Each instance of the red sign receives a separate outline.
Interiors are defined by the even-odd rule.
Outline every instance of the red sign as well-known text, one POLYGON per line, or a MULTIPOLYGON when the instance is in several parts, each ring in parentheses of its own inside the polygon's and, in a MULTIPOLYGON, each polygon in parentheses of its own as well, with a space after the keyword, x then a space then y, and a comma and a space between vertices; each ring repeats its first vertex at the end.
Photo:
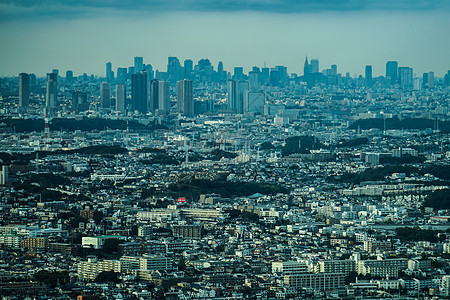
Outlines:
POLYGON ((186 197, 179 197, 177 200, 178 203, 185 203, 186 201, 186 197))

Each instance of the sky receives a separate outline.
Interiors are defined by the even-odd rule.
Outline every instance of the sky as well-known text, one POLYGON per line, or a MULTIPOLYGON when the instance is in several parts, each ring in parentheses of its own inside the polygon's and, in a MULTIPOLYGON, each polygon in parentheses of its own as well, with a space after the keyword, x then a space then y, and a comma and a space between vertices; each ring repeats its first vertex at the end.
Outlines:
POLYGON ((221 60, 226 70, 231 71, 234 66, 243 66, 247 72, 254 66, 288 66, 288 72, 302 74, 305 57, 319 59, 321 70, 337 64, 339 73, 363 74, 365 65, 372 65, 374 76, 384 75, 386 60, 397 60, 400 66, 412 67, 417 75, 433 70, 436 76, 441 76, 450 69, 450 0, 214 0, 0 0, 0 76, 16 76, 21 72, 34 73, 40 77, 56 68, 62 74, 71 69, 76 76, 84 73, 105 76, 105 63, 112 62, 114 72, 118 67, 132 66, 134 56, 144 56, 144 62, 162 71, 166 71, 168 56, 177 56, 182 63, 186 59, 197 61, 202 58, 209 58, 215 68, 221 60))

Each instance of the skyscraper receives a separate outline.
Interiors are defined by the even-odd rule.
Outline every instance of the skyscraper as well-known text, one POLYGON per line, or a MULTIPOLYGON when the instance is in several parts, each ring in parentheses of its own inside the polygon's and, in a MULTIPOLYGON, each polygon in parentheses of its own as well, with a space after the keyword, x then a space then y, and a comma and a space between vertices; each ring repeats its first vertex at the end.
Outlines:
POLYGON ((233 110, 238 114, 242 114, 244 111, 244 97, 245 93, 249 91, 249 85, 248 81, 243 81, 231 80, 229 81, 228 82, 228 92, 227 105, 228 109, 233 110))
POLYGON ((333 76, 337 76, 337 65, 333 64, 335 65, 331 65, 331 75, 333 76))
POLYGON ((175 82, 183 78, 183 72, 179 59, 176 57, 168 57, 168 61, 167 70, 168 77, 171 82, 175 82))
POLYGON ((120 84, 125 84, 127 79, 127 68, 123 68, 119 67, 117 70, 117 83, 120 84))
POLYGON ((117 84, 116 87, 116 111, 123 112, 125 112, 125 108, 126 92, 126 88, 124 84, 117 84))
POLYGON ((131 85, 132 91, 132 108, 137 111, 144 114, 148 113, 149 95, 149 85, 148 76, 147 72, 143 71, 132 75, 131 79, 132 83, 131 85))
POLYGON ((408 67, 399 67, 398 70, 398 82, 401 87, 406 90, 414 88, 413 87, 413 69, 408 67))
POLYGON ((392 85, 396 84, 398 79, 398 62, 396 61, 388 61, 386 64, 386 78, 389 80, 390 78, 390 81, 388 81, 392 85))
MULTIPOLYGON (((159 85, 158 90, 159 94, 158 101, 158 109, 160 114, 165 114, 169 113, 170 109, 170 82, 168 81, 159 81, 159 85)), ((192 96, 192 91, 191 93, 191 98, 192 96)))
POLYGON ((370 65, 366 65, 365 68, 365 76, 366 86, 372 86, 372 66, 370 65))
MULTIPOLYGON (((311 73, 318 73, 319 71, 319 59, 311 59, 311 64, 310 62, 311 68, 311 73)), ((337 70, 337 67, 336 68, 337 70)))
POLYGON ((55 73, 48 73, 47 75, 46 96, 46 107, 49 108, 54 108, 57 104, 57 74, 55 73))
POLYGON ((262 114, 264 114, 264 108, 266 100, 265 93, 262 91, 258 92, 249 92, 244 94, 244 112, 254 112, 262 114))
POLYGON ((135 57, 134 60, 134 73, 136 74, 144 70, 143 57, 135 57))
POLYGON ((192 81, 188 80, 181 80, 177 82, 178 112, 186 116, 193 116, 194 111, 193 96, 193 85, 192 81))
POLYGON ((114 78, 114 74, 112 70, 112 66, 111 62, 108 62, 106 65, 106 78, 107 82, 111 83, 112 81, 113 83, 114 78))
POLYGON ((66 80, 68 83, 72 83, 74 80, 73 71, 69 70, 67 70, 66 73, 66 80))
POLYGON ((72 93, 72 110, 77 111, 84 111, 88 109, 89 108, 89 104, 87 101, 87 94, 83 92, 79 91, 76 91, 72 93))
POLYGON ((107 109, 111 107, 111 88, 110 83, 106 82, 102 82, 100 85, 100 108, 105 109, 107 109))
POLYGON ((303 75, 305 76, 309 76, 307 75, 311 74, 311 65, 309 64, 307 56, 306 56, 304 64, 303 72, 304 71, 303 75))
POLYGON ((186 59, 184 62, 184 78, 186 79, 190 79, 192 78, 193 66, 193 61, 190 59, 186 59))
POLYGON ((155 79, 151 81, 150 86, 150 101, 149 108, 152 113, 156 113, 154 112, 159 109, 159 80, 155 79))
POLYGON ((30 78, 29 74, 25 73, 20 73, 19 76, 19 107, 22 108, 28 107, 29 103, 30 89, 30 78))

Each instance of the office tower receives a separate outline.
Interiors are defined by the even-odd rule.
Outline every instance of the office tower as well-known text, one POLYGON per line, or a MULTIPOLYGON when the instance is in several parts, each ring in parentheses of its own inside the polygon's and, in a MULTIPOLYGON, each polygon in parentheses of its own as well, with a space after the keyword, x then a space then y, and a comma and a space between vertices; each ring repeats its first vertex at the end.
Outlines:
POLYGON ((372 66, 370 65, 366 65, 365 68, 365 76, 366 86, 372 86, 372 82, 373 78, 372 73, 372 66))
POLYGON ((222 61, 219 61, 217 71, 219 79, 219 81, 222 81, 226 79, 226 74, 225 74, 223 65, 222 61))
POLYGON ((243 81, 231 80, 229 81, 228 82, 228 92, 227 105, 228 109, 233 110, 238 114, 242 114, 244 110, 244 97, 245 93, 249 90, 249 85, 248 81, 243 81))
POLYGON ((112 70, 112 66, 111 62, 108 62, 106 65, 106 81, 110 83, 114 81, 114 72, 112 70))
POLYGON ((311 59, 311 64, 310 62, 311 69, 311 73, 318 73, 319 71, 319 60, 317 59, 311 59))
POLYGON ((243 67, 234 67, 234 72, 233 79, 237 80, 242 79, 243 79, 244 75, 243 71, 243 67))
POLYGON ((408 67, 399 67, 398 70, 398 82, 400 86, 404 89, 412 89, 413 87, 413 69, 408 67))
POLYGON ((146 64, 144 67, 144 69, 147 73, 148 75, 148 79, 150 83, 154 78, 154 73, 153 68, 151 64, 146 64))
POLYGON ((265 84, 269 82, 270 76, 270 69, 266 67, 265 67, 261 69, 260 79, 260 83, 263 84, 265 84))
POLYGON ((428 75, 428 87, 430 88, 434 88, 435 80, 434 76, 434 72, 429 72, 428 75))
POLYGON ((20 73, 19 76, 19 107, 21 108, 28 107, 29 103, 30 89, 30 78, 29 74, 25 73, 20 73))
POLYGON ((396 84, 398 79, 398 62, 396 61, 388 61, 386 64, 386 79, 388 79, 388 82, 392 85, 396 84))
POLYGON ((178 112, 186 116, 193 116, 194 105, 193 102, 193 85, 192 81, 188 80, 181 80, 177 82, 177 94, 178 100, 177 98, 178 106, 178 112))
POLYGON ((424 89, 428 88, 429 87, 428 83, 429 85, 429 77, 428 79, 429 74, 427 73, 423 73, 422 81, 422 85, 421 88, 424 89))
POLYGON ((128 76, 127 79, 131 79, 131 75, 135 74, 135 68, 134 66, 130 66, 129 68, 128 66, 128 73, 127 71, 128 76))
POLYGON ((266 100, 266 98, 265 93, 261 91, 262 92, 250 92, 244 93, 244 112, 253 112, 263 114, 264 112, 264 108, 266 100))
POLYGON ((125 84, 127 79, 127 68, 123 68, 119 67, 117 70, 117 83, 120 84, 125 84))
POLYGON ((83 92, 79 91, 76 91, 72 93, 72 110, 77 111, 84 111, 89 109, 89 104, 87 101, 87 94, 83 92))
POLYGON ((184 62, 184 78, 186 79, 190 79, 192 78, 193 66, 193 61, 190 59, 186 59, 184 62))
POLYGON ((159 109, 159 80, 155 79, 150 82, 150 97, 149 108, 152 113, 156 113, 154 112, 159 109))
POLYGON ((168 59, 167 72, 169 81, 174 82, 175 82, 183 78, 184 75, 180 62, 177 57, 168 57, 168 59))
POLYGON ((3 165, 0 171, 0 185, 5 185, 8 181, 8 167, 7 165, 3 165))
MULTIPOLYGON (((158 99, 158 109, 160 114, 166 114, 170 112, 170 82, 168 81, 159 81, 158 94, 159 92, 158 99)), ((192 96, 192 91, 191 92, 191 98, 192 96)), ((192 86, 191 89, 192 90, 192 86)))
POLYGON ((57 78, 59 75, 59 70, 57 69, 52 69, 52 73, 56 74, 57 78))
POLYGON ((149 94, 149 85, 148 76, 147 72, 143 71, 135 74, 132 74, 131 78, 132 98, 132 106, 133 110, 136 110, 141 113, 145 114, 148 112, 149 94))
POLYGON ((278 71, 279 81, 282 82, 286 82, 288 78, 287 67, 283 66, 277 66, 274 68, 278 71))
POLYGON ((134 60, 134 72, 131 74, 136 74, 144 70, 143 57, 135 57, 134 60))
POLYGON ((252 71, 250 71, 249 74, 249 88, 252 92, 253 91, 259 88, 259 76, 260 72, 252 71))
POLYGON ((335 65, 331 65, 331 76, 337 76, 337 65, 333 64, 335 65))
POLYGON ((274 86, 279 84, 281 80, 281 75, 277 68, 272 68, 270 74, 270 81, 271 85, 275 85, 274 86))
POLYGON ((111 107, 111 88, 110 83, 106 82, 104 82, 100 84, 100 108, 105 109, 107 109, 111 107))
POLYGON ((35 91, 37 84, 37 79, 35 74, 31 73, 29 74, 30 80, 30 91, 33 92, 35 91))
POLYGON ((444 85, 448 87, 449 85, 450 87, 450 70, 448 70, 446 74, 444 76, 444 85))
POLYGON ((66 73, 66 80, 68 83, 72 83, 74 80, 73 71, 69 70, 67 70, 66 73))
POLYGON ((303 75, 306 76, 307 76, 312 73, 311 68, 311 66, 308 61, 308 60, 307 56, 305 59, 303 71, 304 71, 303 75))
POLYGON ((121 112, 125 112, 125 108, 126 92, 126 88, 124 84, 117 84, 116 87, 116 111, 121 112))
POLYGON ((46 96, 46 107, 49 108, 54 108, 57 104, 57 74, 55 73, 48 73, 47 75, 46 96))

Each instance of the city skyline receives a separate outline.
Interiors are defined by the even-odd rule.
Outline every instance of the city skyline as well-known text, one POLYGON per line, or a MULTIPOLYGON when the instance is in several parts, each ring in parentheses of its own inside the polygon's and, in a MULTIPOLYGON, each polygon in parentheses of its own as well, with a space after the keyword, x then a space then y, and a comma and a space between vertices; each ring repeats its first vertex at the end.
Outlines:
POLYGON ((301 74, 305 56, 321 59, 321 69, 337 63, 340 73, 364 74, 365 65, 373 65, 373 77, 383 75, 386 61, 393 60, 399 61, 399 66, 411 66, 417 74, 432 71, 438 76, 442 76, 449 67, 450 40, 444 38, 450 34, 450 9, 444 0, 430 3, 394 1, 389 3, 383 2, 361 1, 357 4, 343 3, 339 7, 329 2, 315 3, 304 0, 298 4, 285 1, 221 2, 215 4, 192 1, 164 4, 146 4, 142 0, 121 5, 115 1, 78 2, 50 6, 44 2, 38 2, 33 6, 26 6, 24 2, 2 2, 0 34, 3 38, 3 47, 0 51, 0 76, 15 76, 22 72, 44 74, 55 68, 62 71, 73 70, 75 74, 89 73, 102 76, 104 72, 104 63, 111 60, 114 69, 132 65, 134 56, 144 56, 144 63, 152 63, 153 69, 165 70, 168 56, 175 56, 183 60, 188 58, 197 61, 202 58, 209 58, 215 67, 222 60, 227 71, 236 66, 243 66, 246 73, 254 66, 273 66, 280 65, 287 66, 289 73, 301 74))

